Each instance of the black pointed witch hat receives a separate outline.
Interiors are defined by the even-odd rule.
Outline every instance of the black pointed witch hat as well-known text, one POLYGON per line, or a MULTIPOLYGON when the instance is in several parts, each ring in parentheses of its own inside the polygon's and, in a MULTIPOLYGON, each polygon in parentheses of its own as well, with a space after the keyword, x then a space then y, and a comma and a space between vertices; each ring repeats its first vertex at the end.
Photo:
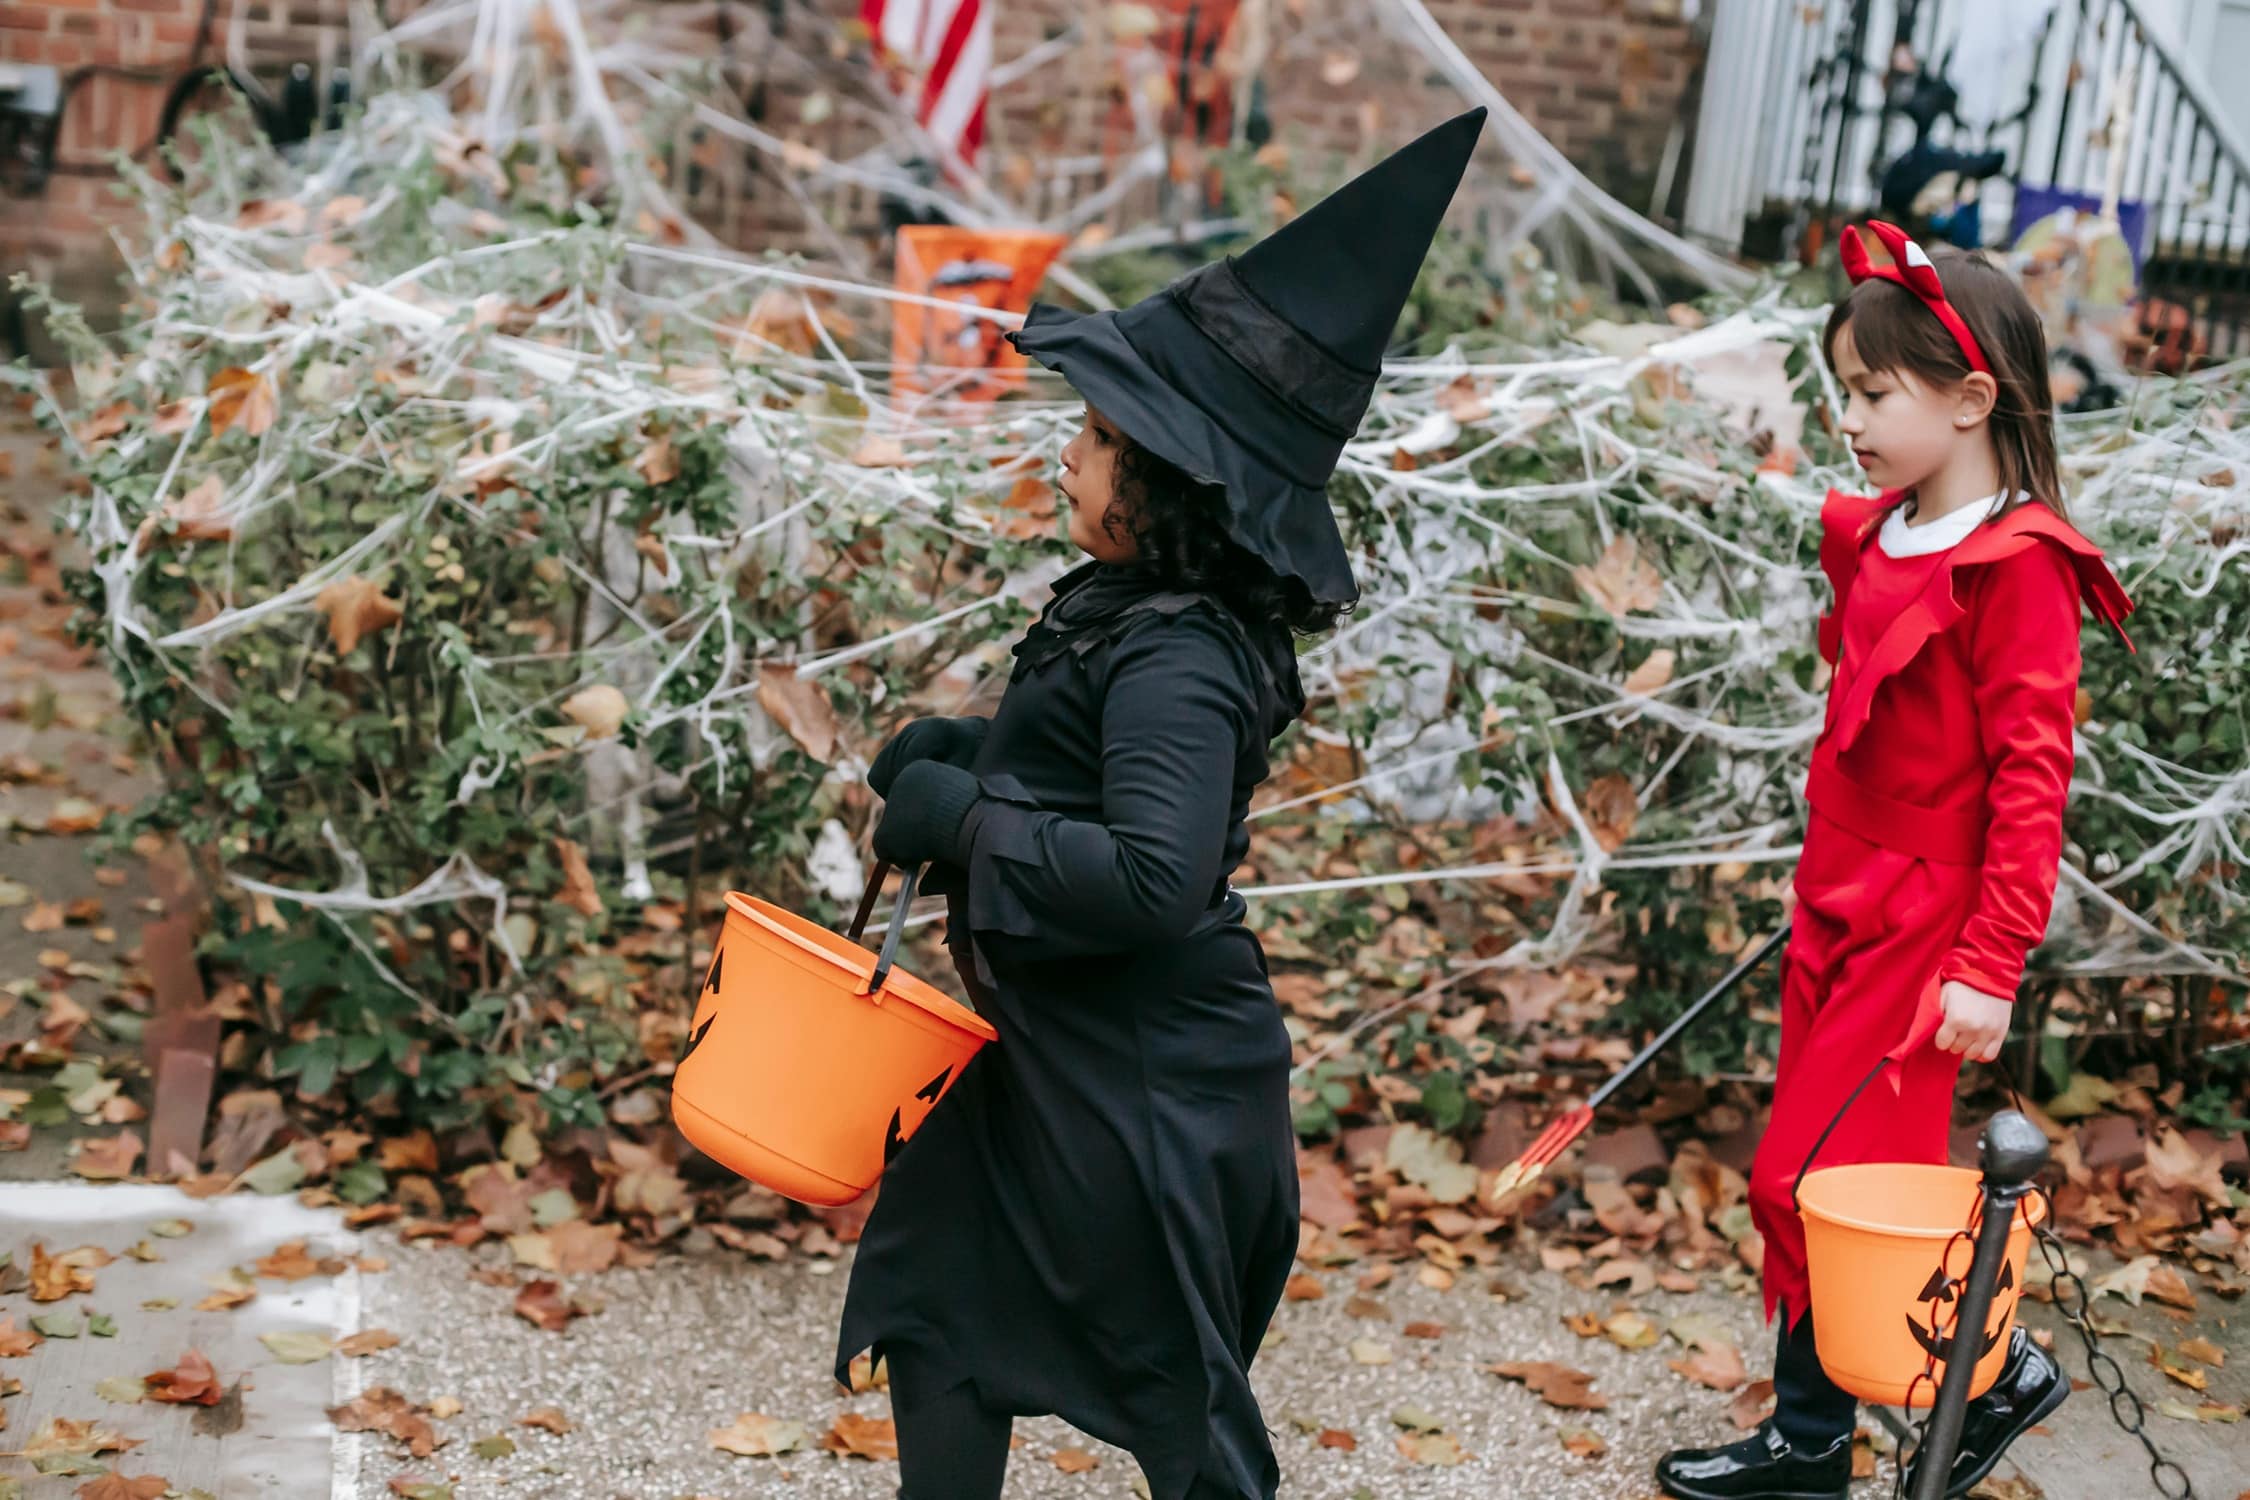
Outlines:
POLYGON ((1481 131, 1486 111, 1479 106, 1420 136, 1248 250, 1196 270, 1129 308, 1083 315, 1039 302, 1010 339, 1020 351, 1057 372, 1132 439, 1199 481, 1224 486, 1229 534, 1284 576, 1299 578, 1322 604, 1349 604, 1359 594, 1326 494, 1326 481, 1366 411, 1393 328, 1481 131))

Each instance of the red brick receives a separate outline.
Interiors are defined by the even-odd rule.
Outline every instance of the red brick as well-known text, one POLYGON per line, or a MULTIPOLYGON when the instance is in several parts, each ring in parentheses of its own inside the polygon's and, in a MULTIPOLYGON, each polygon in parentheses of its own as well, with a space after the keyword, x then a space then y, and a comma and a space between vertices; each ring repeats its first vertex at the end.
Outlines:
POLYGON ((53 17, 45 7, 33 5, 12 5, 0 5, 0 28, 26 32, 46 32, 53 17))
POLYGON ((168 48, 189 49, 193 47, 197 32, 196 19, 144 18, 138 23, 147 27, 154 42, 168 48))

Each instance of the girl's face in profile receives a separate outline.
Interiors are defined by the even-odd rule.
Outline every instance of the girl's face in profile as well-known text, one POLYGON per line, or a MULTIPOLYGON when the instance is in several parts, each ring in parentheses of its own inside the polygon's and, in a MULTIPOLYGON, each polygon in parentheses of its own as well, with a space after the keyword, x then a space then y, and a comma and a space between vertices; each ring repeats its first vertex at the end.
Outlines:
POLYGON ((1088 402, 1083 425, 1061 452, 1062 473, 1056 483, 1068 508, 1068 538, 1076 546, 1101 562, 1117 564, 1132 562, 1138 553, 1118 497, 1118 458, 1130 440, 1088 402))
POLYGON ((1990 406, 1991 376, 1973 375, 1955 390, 1936 389, 1903 370, 1870 370, 1860 356, 1848 324, 1836 334, 1832 348, 1834 372, 1848 399, 1839 425, 1869 481, 1883 489, 1912 489, 1940 471, 1966 442, 1984 437, 1982 421, 1990 406))

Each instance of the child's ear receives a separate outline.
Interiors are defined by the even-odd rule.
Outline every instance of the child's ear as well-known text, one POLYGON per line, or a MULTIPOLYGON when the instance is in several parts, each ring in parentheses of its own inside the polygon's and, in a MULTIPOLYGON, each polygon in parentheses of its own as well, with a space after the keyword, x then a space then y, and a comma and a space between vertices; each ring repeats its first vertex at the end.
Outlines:
POLYGON ((1961 381, 1955 392, 1955 420, 1958 427, 1965 429, 1989 419, 1997 401, 1997 382, 1991 374, 1981 371, 1972 371, 1961 381))

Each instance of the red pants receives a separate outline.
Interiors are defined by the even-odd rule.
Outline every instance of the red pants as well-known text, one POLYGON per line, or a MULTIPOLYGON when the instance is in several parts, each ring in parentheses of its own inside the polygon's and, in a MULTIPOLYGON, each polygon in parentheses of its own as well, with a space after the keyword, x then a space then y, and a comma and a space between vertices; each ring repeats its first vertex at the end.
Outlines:
MULTIPOLYGON (((1812 1146, 1875 1063, 1908 1036, 1918 1002, 1968 917, 1980 875, 1977 866, 1933 862, 1869 843, 1813 812, 1794 884, 1798 903, 1783 972, 1781 1047, 1772 1113, 1753 1166, 1749 1192, 1754 1221, 1764 1240, 1763 1284, 1768 1319, 1782 1303, 1794 1323, 1810 1309, 1803 1226, 1794 1205, 1794 1184, 1812 1146)), ((1876 1161, 1944 1162, 1960 1056, 1925 1044, 1905 1059, 1895 1091, 1886 1076, 1867 1087, 1823 1146, 1813 1168, 1876 1161)))

